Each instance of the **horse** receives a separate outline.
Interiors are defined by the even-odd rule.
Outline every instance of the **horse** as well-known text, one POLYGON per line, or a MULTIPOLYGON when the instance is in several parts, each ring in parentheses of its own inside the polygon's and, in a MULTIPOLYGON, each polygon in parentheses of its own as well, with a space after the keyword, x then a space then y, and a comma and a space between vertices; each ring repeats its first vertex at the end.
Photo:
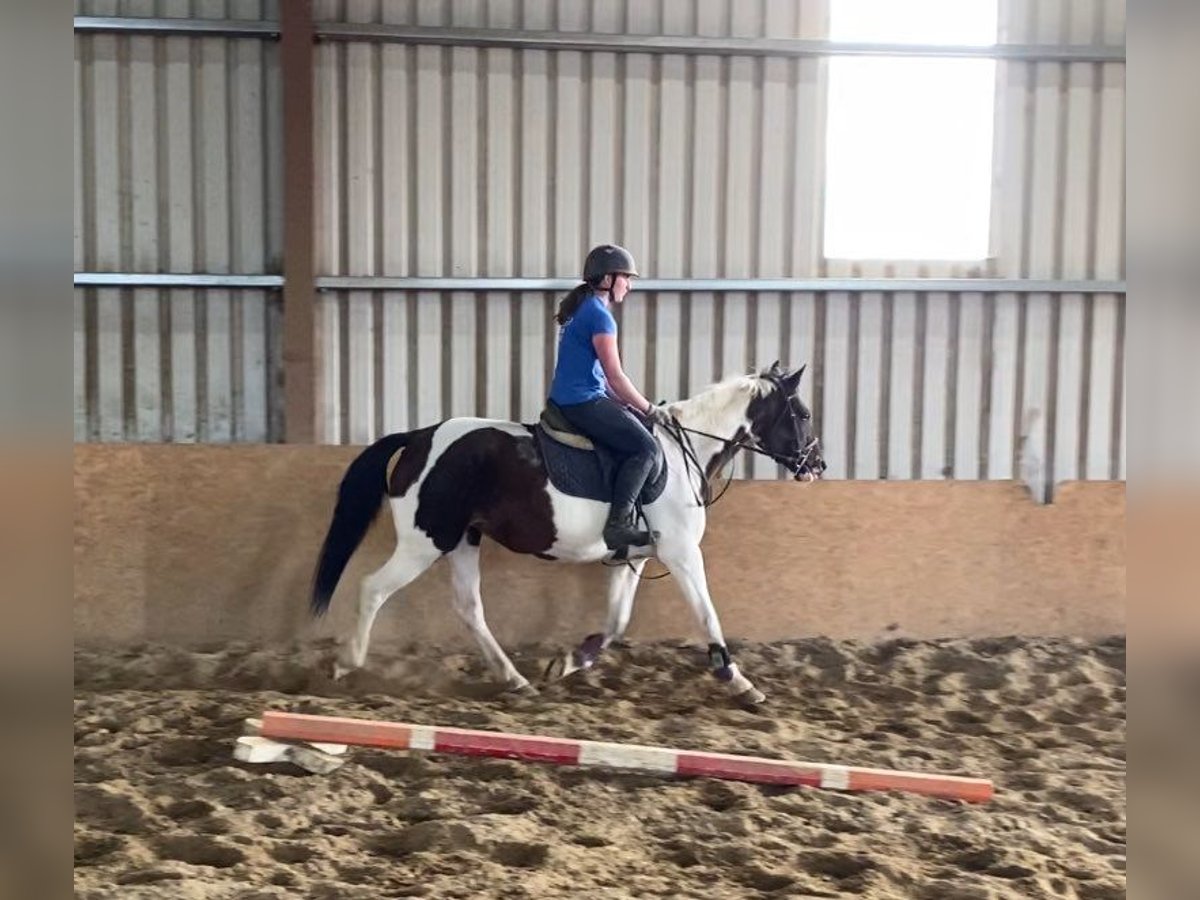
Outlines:
POLYGON ((485 619, 480 589, 480 542, 485 535, 512 551, 558 562, 611 564, 605 631, 587 636, 577 650, 549 663, 544 678, 559 678, 594 664, 605 649, 622 638, 629 623, 635 591, 648 558, 656 557, 677 580, 689 605, 707 635, 710 672, 740 703, 754 705, 766 699, 732 659, 708 588, 701 546, 713 479, 743 450, 760 453, 784 467, 797 481, 815 481, 826 468, 808 409, 797 393, 805 367, 789 372, 777 362, 763 371, 722 380, 693 397, 665 404, 673 424, 653 430, 659 450, 656 472, 651 475, 637 505, 654 539, 650 546, 609 550, 602 537, 615 461, 601 446, 574 432, 549 403, 537 424, 468 417, 451 418, 433 426, 384 436, 363 450, 346 468, 313 577, 310 612, 316 617, 324 615, 348 563, 387 497, 395 524, 396 546, 387 562, 361 580, 355 632, 337 653, 336 679, 365 664, 373 621, 386 601, 445 555, 450 561, 454 608, 470 630, 493 674, 512 692, 536 693, 536 688, 516 668, 495 639, 485 619))

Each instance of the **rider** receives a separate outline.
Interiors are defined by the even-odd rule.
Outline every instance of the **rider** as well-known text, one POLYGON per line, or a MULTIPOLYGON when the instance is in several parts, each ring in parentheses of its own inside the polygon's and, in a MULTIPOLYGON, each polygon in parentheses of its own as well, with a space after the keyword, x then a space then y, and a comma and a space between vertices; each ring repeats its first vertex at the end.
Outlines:
POLYGON ((603 536, 609 550, 651 543, 650 534, 637 528, 634 518, 634 504, 655 464, 657 446, 647 427, 631 412, 631 408, 647 418, 662 423, 671 419, 664 409, 651 403, 638 391, 623 370, 618 352, 617 327, 611 309, 623 302, 638 274, 632 254, 620 246, 605 243, 590 250, 583 268, 583 282, 562 299, 555 319, 561 327, 558 357, 549 398, 576 429, 623 458, 616 475, 612 503, 603 536))

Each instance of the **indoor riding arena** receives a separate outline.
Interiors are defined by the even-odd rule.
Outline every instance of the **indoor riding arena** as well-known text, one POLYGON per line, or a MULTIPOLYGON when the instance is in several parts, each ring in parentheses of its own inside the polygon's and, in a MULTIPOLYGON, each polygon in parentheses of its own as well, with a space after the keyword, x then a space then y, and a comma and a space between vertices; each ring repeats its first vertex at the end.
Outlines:
POLYGON ((75 0, 74 886, 78 898, 915 898, 919 900, 1118 900, 1126 895, 1125 2, 1113 0, 75 0), (666 478, 662 499, 638 502, 652 541, 622 560, 600 536, 616 483, 597 466, 605 500, 572 495, 544 459, 567 438, 540 424, 572 331, 555 319, 593 248, 611 243, 637 261, 590 281, 584 295, 617 329, 583 344, 616 404, 635 390, 666 478), (314 572, 343 546, 350 556, 325 615, 313 615, 314 572), (338 537, 366 461, 373 460, 364 539, 338 537), (523 461, 515 471, 479 454, 503 437, 523 461), (380 574, 420 551, 423 563, 383 589, 380 574), (714 433, 724 397, 743 397, 726 432, 714 433), (465 503, 454 546, 434 534, 465 503), (572 557, 572 533, 604 551, 572 557))

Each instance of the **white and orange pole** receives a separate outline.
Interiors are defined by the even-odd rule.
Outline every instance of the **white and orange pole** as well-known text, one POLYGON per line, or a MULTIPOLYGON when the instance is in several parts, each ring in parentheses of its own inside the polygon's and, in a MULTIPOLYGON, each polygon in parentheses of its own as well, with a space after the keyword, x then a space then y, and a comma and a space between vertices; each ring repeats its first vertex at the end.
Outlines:
POLYGON ((801 786, 849 791, 892 790, 970 802, 984 802, 990 799, 994 790, 991 781, 977 778, 681 750, 659 747, 527 735, 270 711, 263 714, 260 733, 262 738, 480 756, 678 776, 698 776, 757 783, 801 786))

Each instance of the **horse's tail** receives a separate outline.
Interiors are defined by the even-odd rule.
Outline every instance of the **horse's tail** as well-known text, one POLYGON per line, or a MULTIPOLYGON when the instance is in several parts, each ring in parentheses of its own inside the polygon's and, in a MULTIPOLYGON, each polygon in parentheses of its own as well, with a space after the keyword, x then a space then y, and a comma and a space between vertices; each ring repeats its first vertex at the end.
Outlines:
POLYGON ((409 433, 398 433, 385 436, 368 447, 349 464, 339 488, 338 498, 331 522, 320 553, 314 576, 311 600, 311 614, 319 617, 327 611, 336 587, 350 559, 369 529, 379 509, 386 491, 387 467, 392 456, 409 441, 409 433))

